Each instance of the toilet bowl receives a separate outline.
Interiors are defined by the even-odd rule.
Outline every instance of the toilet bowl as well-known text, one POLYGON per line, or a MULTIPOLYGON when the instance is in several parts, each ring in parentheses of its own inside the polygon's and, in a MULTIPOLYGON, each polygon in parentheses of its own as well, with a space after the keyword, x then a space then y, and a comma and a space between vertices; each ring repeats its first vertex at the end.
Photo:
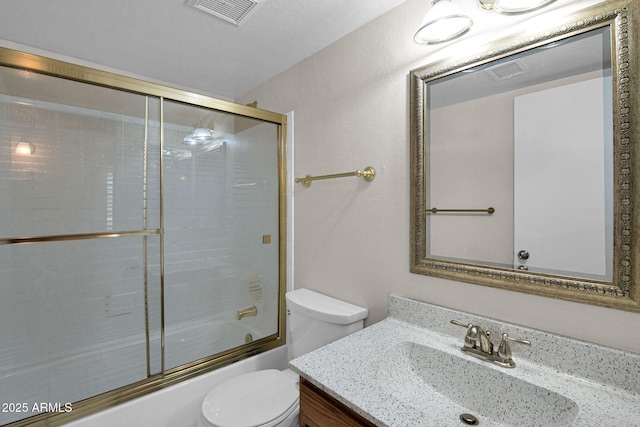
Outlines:
POLYGON ((291 370, 281 371, 274 369, 267 369, 253 372, 233 377, 213 389, 206 397, 202 405, 200 426, 231 427, 273 427, 280 426, 292 427, 298 424, 298 408, 299 404, 298 375, 291 370))
MULTIPOLYGON (((299 376, 291 370, 268 369, 243 374, 232 378, 216 386, 205 398, 202 404, 198 427, 293 427, 299 424, 299 376)), ((362 328, 368 313, 367 309, 350 304, 307 289, 300 289, 286 293, 287 312, 288 358, 294 358, 348 335, 362 328)))

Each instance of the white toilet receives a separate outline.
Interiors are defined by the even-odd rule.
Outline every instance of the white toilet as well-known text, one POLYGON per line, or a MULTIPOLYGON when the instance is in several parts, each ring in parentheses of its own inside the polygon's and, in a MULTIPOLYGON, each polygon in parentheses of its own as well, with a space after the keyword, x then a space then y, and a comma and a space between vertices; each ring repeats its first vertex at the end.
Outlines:
MULTIPOLYGON (((216 387, 207 395, 202 404, 199 427, 290 427, 297 426, 299 422, 299 400, 298 375, 290 370, 267 369, 240 375, 225 381, 216 387)), ((368 310, 306 289, 299 289, 286 293, 288 356, 289 360, 311 351, 363 328, 364 319, 368 316, 368 310)))

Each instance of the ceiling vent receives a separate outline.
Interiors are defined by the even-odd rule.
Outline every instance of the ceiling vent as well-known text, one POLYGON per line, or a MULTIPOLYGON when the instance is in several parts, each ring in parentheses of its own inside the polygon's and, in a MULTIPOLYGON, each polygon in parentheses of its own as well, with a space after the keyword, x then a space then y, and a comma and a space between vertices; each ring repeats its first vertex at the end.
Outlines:
POLYGON ((500 81, 512 78, 512 77, 530 72, 525 63, 520 59, 515 60, 511 61, 501 64, 485 69, 485 72, 489 74, 495 81, 500 81))
POLYGON ((185 5, 190 6, 234 24, 239 25, 241 21, 245 19, 258 3, 259 0, 186 0, 185 5))

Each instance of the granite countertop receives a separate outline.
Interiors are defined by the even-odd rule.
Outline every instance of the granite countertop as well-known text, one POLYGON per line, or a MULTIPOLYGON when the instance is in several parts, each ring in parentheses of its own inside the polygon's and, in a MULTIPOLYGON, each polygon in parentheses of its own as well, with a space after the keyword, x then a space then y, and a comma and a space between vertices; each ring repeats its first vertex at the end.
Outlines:
MULTIPOLYGON (((390 392, 389 378, 380 372, 380 357, 390 349, 410 343, 429 347, 480 364, 487 369, 493 369, 571 399, 577 406, 577 414, 571 426, 640 426, 640 355, 580 341, 471 314, 391 295, 389 301, 389 315, 387 319, 319 349, 290 361, 290 368, 307 380, 378 426, 462 426, 462 422, 442 405, 442 397, 425 385, 424 392, 414 396, 390 392), (497 336, 504 331, 513 337, 531 340, 531 347, 512 345, 513 357, 517 365, 514 369, 502 368, 474 358, 460 351, 465 335, 465 330, 448 322, 453 319, 482 326, 497 336)), ((536 417, 536 408, 525 408, 531 412, 522 414, 521 426, 543 425, 536 417)), ((480 426, 506 426, 491 420, 479 413, 480 426)), ((504 399, 512 390, 504 390, 505 395, 486 395, 486 405, 491 405, 492 400, 504 399)), ((404 378, 395 377, 393 381, 395 389, 402 391, 404 378)), ((464 378, 465 372, 460 372, 459 380, 464 378)))

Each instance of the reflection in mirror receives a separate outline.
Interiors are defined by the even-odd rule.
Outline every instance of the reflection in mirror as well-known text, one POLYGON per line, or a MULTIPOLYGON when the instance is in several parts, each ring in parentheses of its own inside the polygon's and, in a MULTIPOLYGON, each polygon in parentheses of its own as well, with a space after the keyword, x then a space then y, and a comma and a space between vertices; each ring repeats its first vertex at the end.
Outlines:
POLYGON ((638 260, 634 206, 637 202, 636 167, 633 161, 638 138, 635 80, 638 70, 635 34, 628 26, 638 26, 638 5, 627 0, 599 4, 558 21, 545 32, 497 41, 488 51, 474 57, 443 61, 412 71, 412 200, 412 272, 636 311, 640 310, 635 266, 638 260))
POLYGON ((438 212, 426 216, 428 232, 427 255, 434 258, 607 280, 612 280, 613 189, 611 60, 609 27, 604 27, 427 82, 427 99, 429 170, 427 208, 458 209, 494 208, 494 213, 438 212))

